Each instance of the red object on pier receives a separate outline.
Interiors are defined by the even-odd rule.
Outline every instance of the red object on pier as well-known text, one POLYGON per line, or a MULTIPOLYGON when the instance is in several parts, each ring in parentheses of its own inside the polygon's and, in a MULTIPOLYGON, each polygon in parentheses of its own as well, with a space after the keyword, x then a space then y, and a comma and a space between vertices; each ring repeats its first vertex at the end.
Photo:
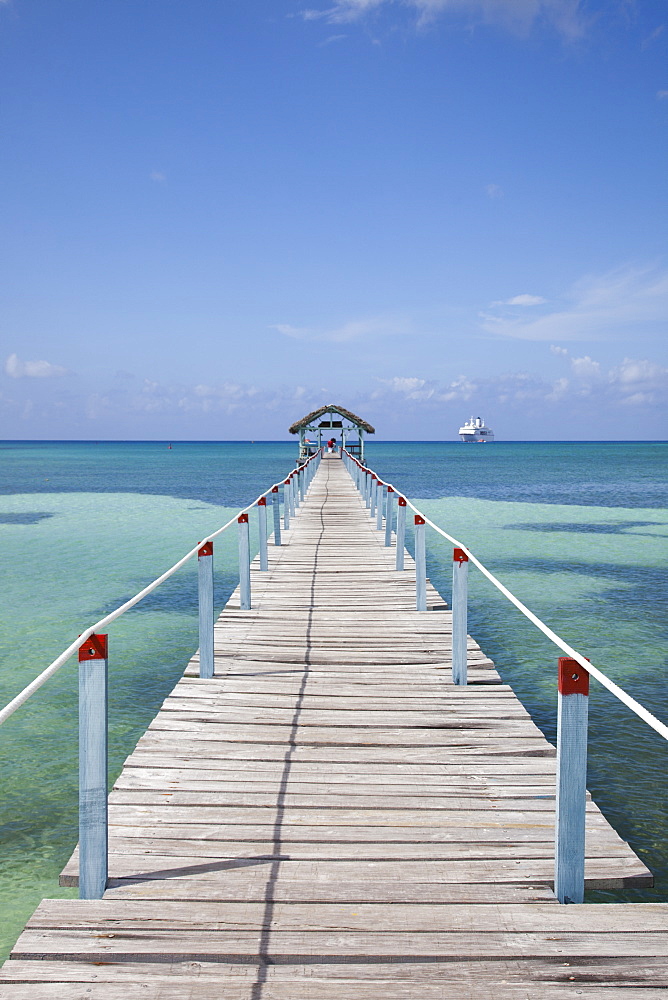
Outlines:
POLYGON ((420 515, 415 514, 414 521, 415 525, 424 525, 426 522, 424 518, 420 515))
POLYGON ((453 551, 453 561, 460 562, 458 563, 469 562, 468 557, 464 551, 460 548, 456 547, 453 551))
POLYGON ((248 523, 249 518, 247 513, 242 513, 238 518, 238 523, 240 524, 244 523, 248 523))
POLYGON ((108 659, 108 636, 105 634, 94 634, 88 637, 79 649, 78 656, 79 662, 102 659, 108 659))
POLYGON ((198 551, 198 557, 213 556, 213 545, 212 541, 206 541, 200 548, 198 551))
POLYGON ((560 657, 558 661, 558 691, 563 695, 576 694, 589 695, 589 673, 579 662, 572 658, 566 657, 560 657))

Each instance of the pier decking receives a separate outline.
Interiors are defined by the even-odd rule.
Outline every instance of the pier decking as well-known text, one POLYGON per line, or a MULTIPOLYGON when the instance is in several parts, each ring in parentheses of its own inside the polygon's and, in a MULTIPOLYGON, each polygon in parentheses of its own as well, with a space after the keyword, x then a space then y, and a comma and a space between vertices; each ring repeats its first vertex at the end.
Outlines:
MULTIPOLYGON (((243 612, 234 593, 215 627, 215 678, 200 681, 196 656, 129 758, 110 795, 109 887, 101 901, 45 900, 34 914, 0 974, 0 997, 15 1000, 369 1000, 613 998, 646 1000, 668 996, 668 904, 559 905, 551 891, 554 869, 554 750, 474 640, 468 646, 468 687, 455 687, 450 680, 450 614, 439 594, 428 585, 428 611, 416 612, 413 562, 400 574, 341 462, 325 458, 281 547, 270 548, 269 571, 252 570, 252 610, 243 612)), ((586 885, 601 888, 649 884, 650 872, 589 801, 587 808, 586 885)), ((63 873, 63 884, 77 884, 76 853, 63 873)))

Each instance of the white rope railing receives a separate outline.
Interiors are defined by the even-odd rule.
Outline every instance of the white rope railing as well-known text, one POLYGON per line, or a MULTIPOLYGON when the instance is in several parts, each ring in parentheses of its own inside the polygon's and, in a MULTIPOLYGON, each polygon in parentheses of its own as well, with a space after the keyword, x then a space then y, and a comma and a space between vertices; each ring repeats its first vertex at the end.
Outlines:
POLYGON ((350 454, 349 459, 359 465, 364 472, 375 476, 380 484, 390 488, 399 496, 404 498, 407 506, 438 534, 463 551, 467 557, 496 588, 538 629, 569 657, 579 664, 604 687, 662 737, 668 741, 668 727, 658 719, 642 705, 587 660, 585 656, 566 642, 518 599, 475 555, 470 549, 431 520, 409 500, 391 483, 383 481, 374 471, 362 465, 350 454))
MULTIPOLYGON (((234 524, 238 522, 239 517, 249 512, 258 505, 258 501, 269 496, 275 488, 285 482, 283 478, 271 486, 250 504, 238 513, 225 524, 204 538, 172 566, 130 599, 81 633, 62 653, 0 711, 0 725, 8 719, 68 661, 90 637, 119 618, 155 590, 198 553, 207 542, 211 542, 226 531, 234 524)), ((296 467, 287 475, 286 479, 299 472, 296 467)), ((317 458, 317 454, 309 459, 302 468, 317 458)))

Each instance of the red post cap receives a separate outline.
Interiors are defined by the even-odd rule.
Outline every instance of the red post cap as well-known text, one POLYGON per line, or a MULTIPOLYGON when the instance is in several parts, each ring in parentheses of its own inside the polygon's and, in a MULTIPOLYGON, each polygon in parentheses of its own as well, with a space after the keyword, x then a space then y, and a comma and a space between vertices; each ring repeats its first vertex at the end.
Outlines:
POLYGON ((213 545, 212 541, 208 540, 202 545, 198 551, 198 557, 211 556, 213 555, 213 545))
POLYGON ((104 659, 108 659, 108 636, 105 634, 92 634, 80 647, 78 653, 79 662, 104 659))
POLYGON ((589 695, 589 672, 574 659, 566 657, 560 657, 558 661, 558 690, 563 695, 576 694, 589 695))
POLYGON ((399 496, 398 499, 398 506, 402 507, 406 507, 407 505, 407 500, 403 496, 399 496))
POLYGON ((279 491, 279 486, 277 485, 275 486, 273 486, 271 492, 274 493, 278 493, 279 491))
POLYGON ((388 485, 387 490, 388 488, 388 493, 395 492, 394 489, 391 485, 388 485))
POLYGON ((266 506, 266 497, 260 497, 257 503, 258 506, 266 506))
POLYGON ((414 521, 415 525, 423 525, 426 523, 424 518, 420 515, 415 514, 414 521))
POLYGON ((248 523, 249 518, 247 513, 242 513, 238 518, 238 522, 239 524, 248 523))
POLYGON ((453 561, 461 563, 469 561, 467 556, 463 549, 456 547, 453 551, 453 561))

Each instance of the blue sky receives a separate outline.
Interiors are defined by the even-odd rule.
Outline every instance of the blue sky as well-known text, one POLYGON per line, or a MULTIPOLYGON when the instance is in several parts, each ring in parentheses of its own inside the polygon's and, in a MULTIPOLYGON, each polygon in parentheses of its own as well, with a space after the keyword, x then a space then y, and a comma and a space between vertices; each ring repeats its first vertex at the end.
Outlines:
POLYGON ((581 439, 666 438, 668 267, 666 224, 668 89, 668 8, 659 2, 546 0, 213 0, 0 0, 1 127, 5 154, 0 163, 3 292, 0 308, 0 438, 276 439, 286 437, 289 423, 322 403, 339 402, 373 422, 380 438, 455 439, 458 425, 472 413, 483 415, 502 439, 581 439))

